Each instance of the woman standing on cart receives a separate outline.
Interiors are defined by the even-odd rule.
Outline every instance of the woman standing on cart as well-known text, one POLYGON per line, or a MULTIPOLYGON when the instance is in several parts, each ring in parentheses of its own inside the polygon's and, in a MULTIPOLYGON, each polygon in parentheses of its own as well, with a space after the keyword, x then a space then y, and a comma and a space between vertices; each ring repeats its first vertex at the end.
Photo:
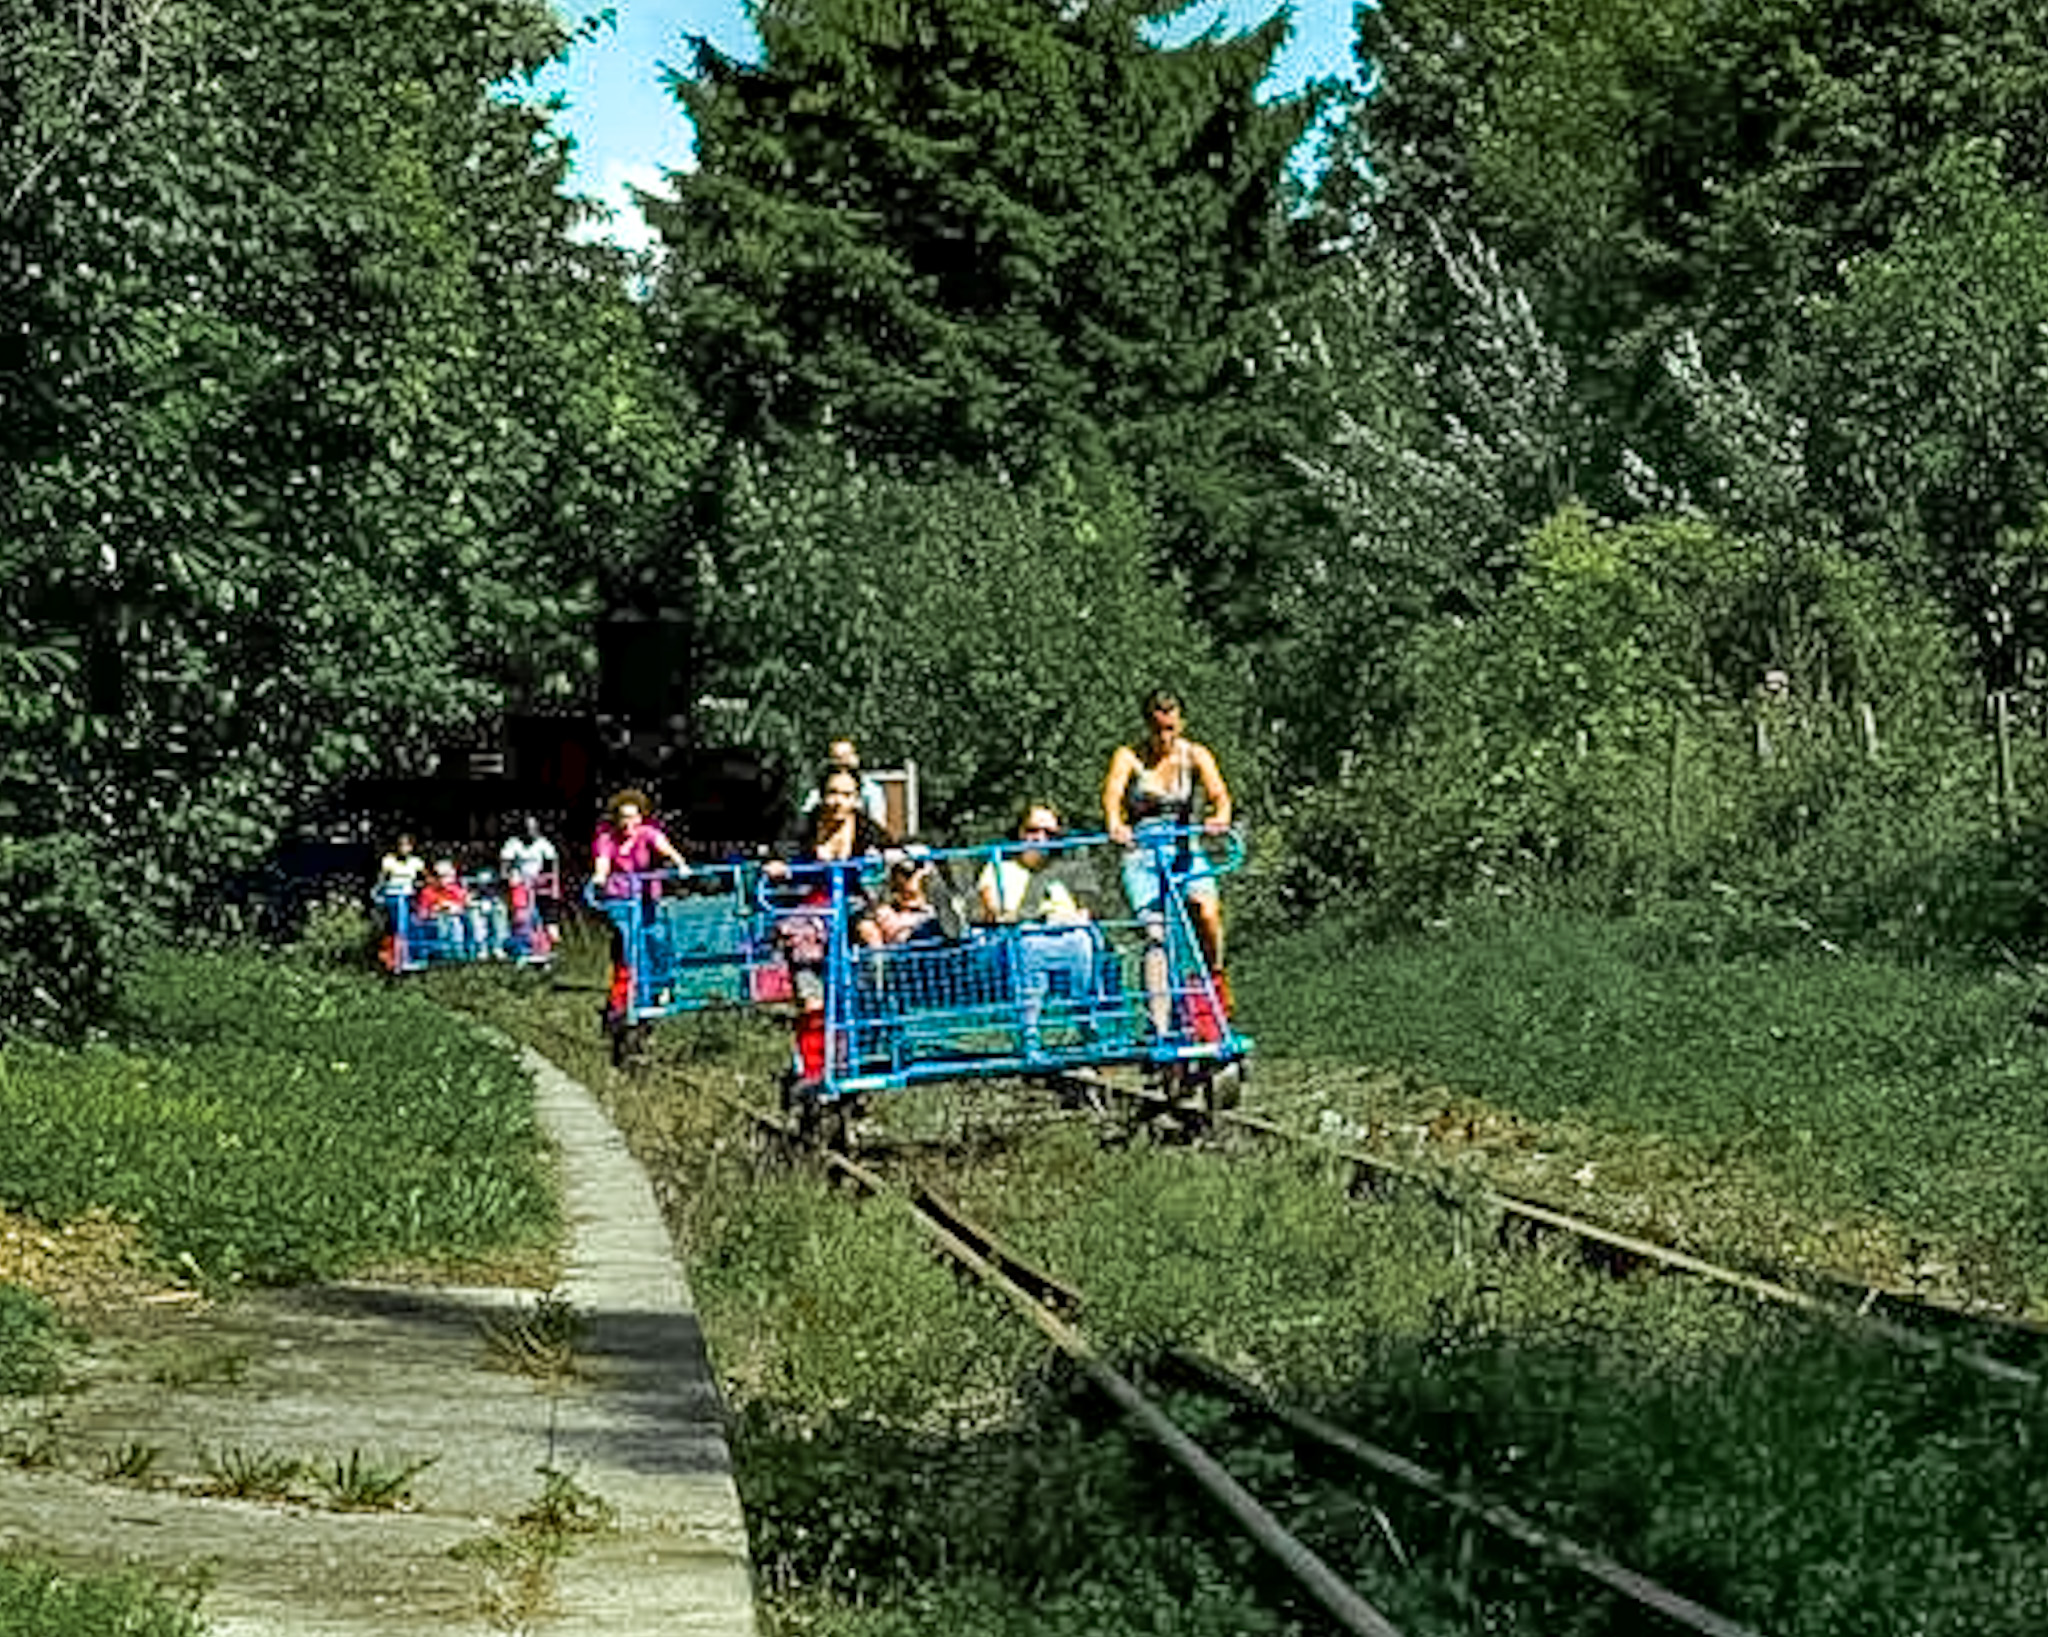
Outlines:
POLYGON ((1208 834, 1222 834, 1232 823, 1232 798, 1209 748, 1183 736, 1184 712, 1179 696, 1162 687, 1149 692, 1140 703, 1147 730, 1137 744, 1119 746, 1112 755, 1102 793, 1108 837, 1126 849, 1121 876, 1132 911, 1145 922, 1153 947, 1147 956, 1146 986, 1155 1030, 1165 1033, 1169 1000, 1165 953, 1167 883, 1175 882, 1188 904, 1201 952, 1227 1017, 1232 1004, 1224 963, 1223 921, 1217 880, 1206 858, 1187 834, 1194 822, 1198 793, 1207 810, 1200 826, 1208 834))
MULTIPOLYGON (((599 826, 593 842, 592 885, 600 895, 609 898, 627 898, 636 890, 636 878, 653 873, 663 861, 683 874, 689 874, 689 865, 660 827, 651 820, 649 799, 639 789, 629 788, 616 793, 607 805, 607 819, 599 826)), ((611 922, 611 979, 603 1022, 608 1033, 621 1027, 629 1011, 633 990, 633 969, 619 921, 611 922)), ((643 884, 648 900, 659 899, 659 882, 649 881, 643 884)))
POLYGON ((796 880, 803 896, 797 909, 778 918, 778 934, 791 970, 792 993, 798 1004, 795 1033, 800 1087, 822 1081, 825 1074, 825 1004, 824 973, 832 924, 830 909, 834 874, 840 874, 843 894, 850 900, 864 897, 858 861, 881 854, 892 844, 888 832, 863 809, 859 779, 851 770, 836 768, 824 779, 817 808, 805 813, 784 845, 784 857, 770 862, 764 871, 772 880, 789 880, 792 866, 843 864, 844 872, 803 870, 796 880))

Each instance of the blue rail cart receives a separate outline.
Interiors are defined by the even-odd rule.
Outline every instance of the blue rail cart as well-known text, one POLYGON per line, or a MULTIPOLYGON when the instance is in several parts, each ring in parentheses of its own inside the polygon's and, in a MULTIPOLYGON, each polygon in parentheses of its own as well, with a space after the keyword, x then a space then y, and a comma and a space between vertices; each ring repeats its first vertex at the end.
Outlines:
POLYGON ((847 866, 793 866, 784 886, 762 879, 757 899, 777 944, 802 947, 822 977, 824 1026, 822 1075, 791 1074, 791 1100, 800 1117, 849 1098, 940 1080, 1065 1074, 1135 1064, 1177 1096, 1228 1101, 1253 1043, 1233 1027, 1197 939, 1186 896, 1186 849, 1202 848, 1210 875, 1226 874, 1243 861, 1241 838, 1154 828, 1140 844, 1154 849, 1159 898, 1151 905, 1131 905, 1123 894, 1122 849, 1102 835, 930 851, 931 897, 939 912, 924 933, 900 944, 864 942, 857 927, 878 892, 879 869, 852 880, 847 866), (1087 918, 1035 916, 1028 895, 1015 922, 975 924, 977 880, 990 865, 1036 853, 1044 862, 1033 874, 1060 881, 1087 918))
POLYGON ((726 1006, 743 1006, 776 995, 782 973, 768 941, 766 918, 754 902, 751 865, 694 866, 687 875, 671 870, 611 878, 622 887, 609 893, 587 883, 584 901, 610 922, 624 949, 633 982, 620 1023, 633 1028, 663 1017, 726 1006))
POLYGON ((531 894, 507 893, 504 881, 487 872, 463 878, 469 906, 431 914, 421 913, 413 895, 395 887, 376 894, 386 922, 380 948, 380 963, 392 974, 419 972, 437 966, 493 961, 545 964, 552 959, 552 941, 538 917, 530 911, 531 894), (508 898, 525 898, 528 908, 522 913, 514 908, 508 898))

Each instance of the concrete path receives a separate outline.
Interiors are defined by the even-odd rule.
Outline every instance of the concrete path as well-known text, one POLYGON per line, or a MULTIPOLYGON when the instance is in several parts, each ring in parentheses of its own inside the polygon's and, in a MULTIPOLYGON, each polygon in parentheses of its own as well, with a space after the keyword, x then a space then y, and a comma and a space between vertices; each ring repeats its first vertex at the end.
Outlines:
POLYGON ((221 1308, 165 1308, 95 1342, 74 1389, 47 1402, 0 1401, 0 1429, 48 1464, 0 1465, 0 1553, 22 1550, 82 1569, 130 1568, 204 1587, 201 1614, 218 1637, 454 1637, 503 1632, 610 1637, 746 1636, 755 1630, 746 1542, 716 1391, 690 1300, 647 1179, 588 1092, 528 1051, 543 1123, 559 1145, 571 1245, 562 1293, 582 1323, 573 1379, 549 1384, 504 1368, 485 1341, 485 1325, 534 1311, 537 1291, 349 1284, 255 1295, 221 1308), (339 1511, 311 1478, 293 1481, 299 1500, 225 1500, 198 1493, 229 1469, 251 1470, 266 1455, 384 1475, 421 1463, 406 1510, 339 1511), (608 1528, 537 1536, 517 1522, 546 1498, 552 1472, 555 1497, 577 1521, 608 1517, 608 1528), (123 1480, 111 1470, 146 1453, 147 1471, 123 1480))

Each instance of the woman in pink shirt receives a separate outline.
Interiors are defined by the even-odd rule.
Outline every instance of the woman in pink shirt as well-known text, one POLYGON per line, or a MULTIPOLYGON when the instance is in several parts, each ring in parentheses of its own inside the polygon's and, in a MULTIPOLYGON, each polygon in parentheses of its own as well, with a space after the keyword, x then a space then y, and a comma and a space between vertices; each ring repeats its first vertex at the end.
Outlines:
MULTIPOLYGON (((614 794, 607 806, 607 819, 599 826, 593 842, 592 884, 607 898, 628 898, 635 890, 635 877, 652 874, 663 862, 686 874, 690 867, 660 827, 649 817, 649 800, 640 790, 629 788, 614 794)), ((604 1023, 609 1031, 623 1021, 631 1002, 633 973, 618 922, 612 923, 612 972, 604 1023)), ((648 899, 659 898, 658 881, 644 884, 648 899)))

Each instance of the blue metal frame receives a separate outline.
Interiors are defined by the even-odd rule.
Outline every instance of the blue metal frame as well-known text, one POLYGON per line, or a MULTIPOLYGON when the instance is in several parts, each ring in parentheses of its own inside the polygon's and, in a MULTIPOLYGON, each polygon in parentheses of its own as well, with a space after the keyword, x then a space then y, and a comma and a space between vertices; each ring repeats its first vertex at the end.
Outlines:
POLYGON ((623 876, 628 889, 617 894, 602 893, 595 882, 585 885, 585 902, 608 918, 623 941, 634 982, 624 1022, 630 1024, 713 1008, 750 1005, 763 988, 760 972, 775 961, 765 939, 765 917, 756 909, 748 865, 693 866, 688 875, 671 870, 623 876))
POLYGON ((480 933, 473 910, 446 916, 421 917, 415 910, 412 893, 398 887, 382 888, 376 895, 386 920, 385 934, 390 940, 386 969, 394 973, 420 972, 432 966, 506 960, 542 965, 553 957, 536 910, 515 925, 498 876, 482 875, 463 878, 473 906, 482 910, 485 926, 480 933))
MULTIPOLYGON (((1227 874, 1243 861, 1241 838, 1175 827, 1152 830, 1138 843, 1158 853, 1164 900, 1145 913, 1124 903, 1119 871, 1086 923, 1055 927, 1036 922, 970 927, 962 936, 869 948, 856 944, 852 926, 862 901, 847 891, 847 866, 791 865, 791 879, 824 887, 823 900, 795 905, 774 902, 765 881, 759 890, 760 909, 778 926, 804 915, 824 921, 825 1077, 808 1092, 824 1102, 936 1080, 1030 1074, 1128 1064, 1220 1067, 1238 1062, 1252 1051, 1252 1040, 1233 1029, 1201 952, 1181 877, 1168 856, 1189 845, 1221 848, 1208 864, 1213 875, 1227 874)), ((976 872, 993 860, 1036 850, 1119 859, 1123 850, 1100 834, 1043 842, 1006 842, 970 849, 934 850, 923 854, 943 870, 962 863, 976 872)))

